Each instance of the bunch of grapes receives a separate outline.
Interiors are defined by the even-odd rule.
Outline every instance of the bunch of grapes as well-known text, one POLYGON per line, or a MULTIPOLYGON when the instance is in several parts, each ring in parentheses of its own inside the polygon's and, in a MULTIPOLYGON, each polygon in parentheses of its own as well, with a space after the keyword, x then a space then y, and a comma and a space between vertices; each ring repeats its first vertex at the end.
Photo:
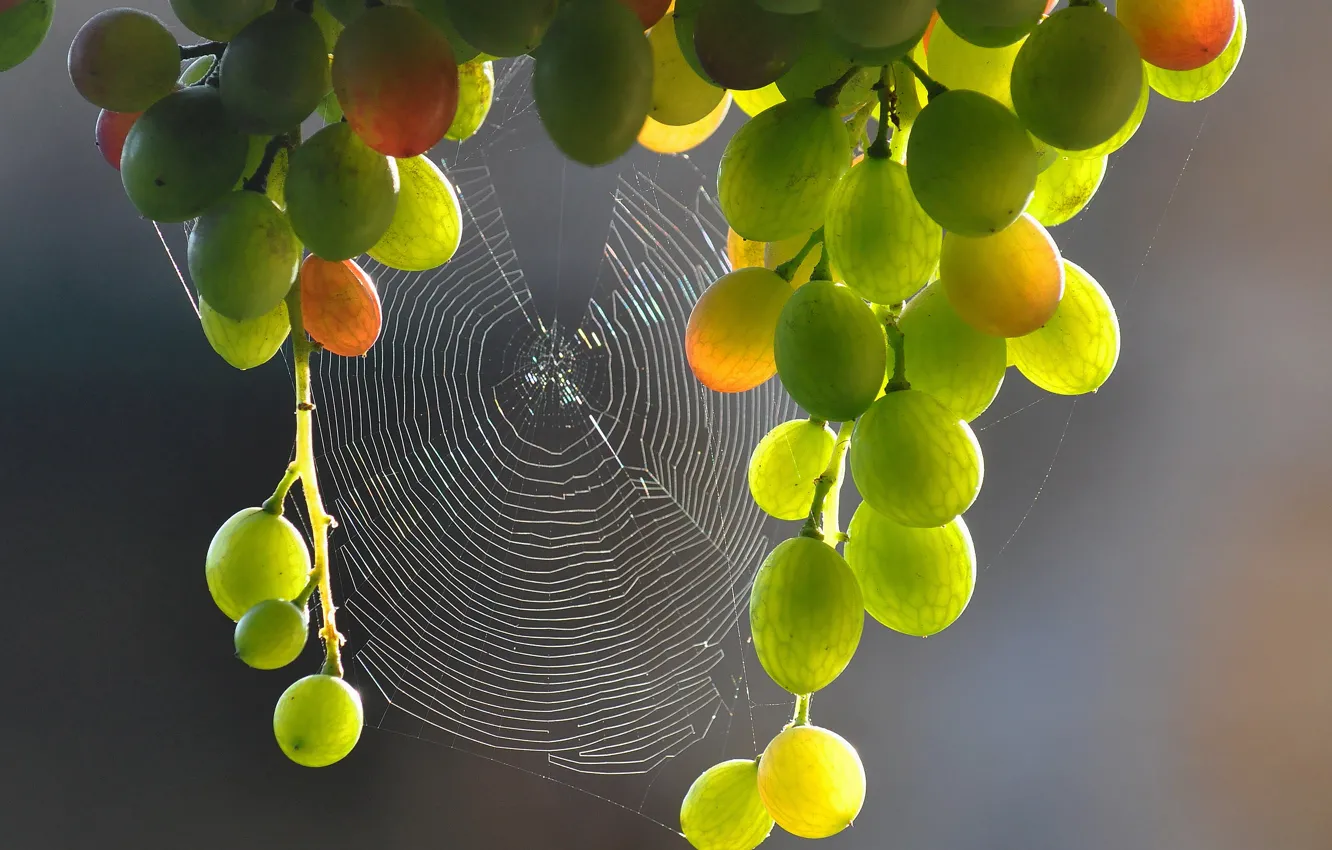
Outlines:
POLYGON ((1070 220, 1090 202, 1106 172, 1107 156, 1128 142, 1143 121, 1151 90, 1183 102, 1209 97, 1228 80, 1244 48, 1245 20, 1241 0, 1119 0, 1113 15, 1097 0, 1073 0, 1062 10, 1039 0, 678 0, 673 23, 689 71, 726 88, 752 118, 727 144, 717 178, 732 270, 708 287, 686 326, 685 352, 697 380, 716 392, 744 392, 777 375, 790 397, 809 415, 772 428, 752 452, 747 477, 755 504, 777 520, 804 520, 798 535, 778 545, 758 569, 748 605, 754 648, 766 674, 796 698, 795 717, 756 758, 727 761, 705 771, 691 786, 681 808, 681 831, 698 850, 751 850, 777 825, 807 839, 832 836, 851 824, 863 805, 866 775, 854 747, 834 732, 809 724, 810 696, 833 682, 850 662, 861 636, 865 613, 896 632, 923 638, 941 632, 964 613, 976 583, 976 555, 963 515, 979 494, 985 466, 970 423, 993 403, 1009 365, 1047 392, 1070 395, 1094 392, 1111 376, 1120 352, 1120 325, 1106 292, 1088 272, 1063 257, 1047 229, 1070 220), (847 459, 861 500, 845 534, 839 529, 838 498, 847 459))

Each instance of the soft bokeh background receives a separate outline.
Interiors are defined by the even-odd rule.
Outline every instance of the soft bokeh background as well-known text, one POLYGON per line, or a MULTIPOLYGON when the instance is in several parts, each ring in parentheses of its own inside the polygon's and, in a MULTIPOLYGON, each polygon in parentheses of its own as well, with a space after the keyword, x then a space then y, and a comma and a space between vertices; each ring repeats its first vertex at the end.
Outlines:
MULTIPOLYGON (((1126 346, 1117 374, 1099 395, 1076 403, 1056 398, 986 429, 987 487, 970 520, 985 569, 969 613, 948 633, 921 643, 870 628, 854 665, 815 705, 816 717, 859 745, 872 796, 857 824, 826 847, 928 850, 1094 850, 1115 848, 1324 850, 1332 844, 1332 564, 1328 564, 1332 338, 1327 235, 1332 113, 1324 85, 1332 7, 1312 0, 1252 4, 1248 53, 1235 80, 1213 103, 1189 107, 1158 100, 1086 215, 1054 233, 1067 254, 1099 277, 1119 306, 1126 346)), ((77 99, 64 74, 64 50, 80 23, 104 5, 76 0, 60 5, 52 35, 36 59, 0 77, 0 499, 0 580, 7 649, 0 693, 0 844, 7 848, 437 847, 682 848, 684 841, 648 818, 584 792, 621 796, 572 773, 552 780, 375 726, 345 764, 316 773, 285 763, 271 742, 270 707, 290 676, 250 672, 230 658, 229 633, 202 588, 202 549, 222 518, 265 495, 290 450, 289 383, 280 366, 236 374, 209 351, 152 230, 131 209, 91 142, 96 110, 77 99)), ((597 271, 615 171, 562 167, 545 141, 533 136, 496 153, 502 195, 529 281, 545 309, 577 309, 597 271), (557 242, 552 225, 562 205, 567 229, 557 242)), ((691 777, 720 751, 706 740, 655 780, 650 814, 665 821, 691 777)), ((1037 396, 1014 375, 1001 403, 1011 410, 1037 396)), ((777 730, 781 713, 757 711, 761 738, 777 730)))

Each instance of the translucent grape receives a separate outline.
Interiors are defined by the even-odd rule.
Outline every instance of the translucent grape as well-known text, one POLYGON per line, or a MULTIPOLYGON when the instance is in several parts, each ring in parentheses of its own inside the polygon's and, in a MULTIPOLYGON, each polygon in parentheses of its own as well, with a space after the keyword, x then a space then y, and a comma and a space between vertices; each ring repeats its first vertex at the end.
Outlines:
POLYGON ((585 165, 602 165, 619 157, 633 145, 652 104, 652 52, 635 15, 614 0, 581 0, 563 6, 545 39, 534 64, 532 88, 538 112, 549 136, 566 156, 585 165))
POLYGON ((707 78, 727 89, 753 90, 776 81, 798 58, 805 40, 805 22, 798 17, 766 11, 751 0, 708 0, 699 9, 693 25, 693 41, 697 59, 707 78))
POLYGON ((1040 327, 1053 316, 1063 292, 1064 276, 1059 250, 1047 231, 1031 215, 1024 215, 1008 229, 989 237, 972 238, 950 233, 945 237, 940 266, 940 278, 951 304, 964 321, 984 333, 1011 338, 1025 335, 1040 327))
POLYGON ((291 153, 285 189, 288 213, 296 234, 309 250, 327 260, 350 259, 370 249, 384 236, 393 220, 399 191, 399 173, 395 161, 371 149, 356 135, 348 124, 340 123, 324 127, 291 153))
POLYGON ((681 832, 695 850, 752 850, 764 841, 772 830, 773 822, 758 794, 758 762, 752 759, 738 759, 720 763, 708 769, 692 783, 682 803, 680 816, 681 832))
POLYGON ((862 502, 851 519, 845 558, 861 584, 867 612, 885 626, 903 634, 926 637, 939 633, 957 620, 969 603, 976 583, 976 557, 971 535, 961 516, 942 526, 931 528, 910 528, 895 522, 862 502))
POLYGON ((142 113, 119 113, 103 109, 99 113, 95 128, 95 143, 103 157, 111 166, 119 170, 123 148, 130 129, 142 113))
POLYGON ((461 67, 465 63, 477 61, 480 54, 478 49, 463 38, 454 25, 449 10, 449 0, 412 0, 411 5, 442 33, 449 42, 455 62, 461 67))
POLYGON ((285 191, 286 177, 289 165, 289 153, 287 148, 279 149, 274 157, 268 174, 265 194, 281 209, 286 210, 285 191))
MULTIPOLYGON (((1085 150, 1062 152, 1075 158, 1094 158, 1104 156, 1119 150, 1133 138, 1143 123, 1149 105, 1150 91, 1147 75, 1144 74, 1140 89, 1138 102, 1129 118, 1109 140, 1085 150)), ((1060 151, 1053 151, 1056 157, 1060 155, 1060 151)))
POLYGON ((760 798, 776 823, 790 833, 805 838, 824 838, 835 834, 848 827, 859 813, 865 798, 865 775, 858 753, 846 740, 832 731, 811 725, 797 725, 786 728, 767 745, 760 759, 758 782, 760 798))
POLYGON ((222 58, 220 72, 220 88, 223 101, 237 126, 249 133, 278 134, 297 126, 309 116, 329 89, 329 66, 326 46, 322 32, 309 14, 287 7, 260 16, 245 27, 228 46, 222 58))
POLYGON ((326 261, 313 254, 306 257, 300 268, 300 280, 303 324, 306 332, 325 349, 336 355, 352 357, 366 354, 380 335, 382 323, 382 310, 379 296, 373 281, 354 260, 326 261))
POLYGON ((830 462, 835 440, 833 432, 821 420, 799 419, 779 424, 765 435, 755 448, 749 460, 748 477, 750 492, 756 504, 769 515, 781 520, 797 520, 809 515, 816 486, 816 480, 825 470, 830 462))
POLYGON ((54 0, 22 0, 8 7, 0 3, 0 72, 10 70, 29 58, 44 41, 49 31, 54 11, 54 0))
POLYGON ((447 0, 448 17, 466 42, 492 57, 510 57, 532 52, 542 41, 555 16, 560 4, 555 0, 510 0, 500 3, 489 0, 447 0))
POLYGON ((1116 13, 1141 50, 1142 59, 1158 68, 1183 72, 1199 69, 1219 57, 1230 42, 1237 27, 1237 0, 1117 0, 1116 13))
POLYGON ((1194 102, 1207 98, 1221 89, 1229 79, 1243 54, 1247 33, 1247 19, 1243 2, 1236 0, 1236 28, 1229 44, 1219 56, 1200 68, 1189 71, 1171 71, 1148 64, 1146 68, 1148 80, 1152 88, 1167 98, 1185 102, 1194 102))
POLYGON ((493 102, 495 80, 492 61, 474 60, 458 65, 458 100, 457 111, 445 137, 455 141, 461 141, 471 137, 481 127, 489 113, 493 102))
POLYGON ((1069 151, 1091 149, 1111 139, 1130 119, 1140 98, 1144 72, 1136 44, 1120 22, 1101 8, 1085 6, 1067 8, 1050 17, 1031 34, 1023 45, 1014 64, 1011 83, 1014 109, 1032 134, 1051 145, 1069 151))
POLYGON ((725 91, 704 80, 695 73, 682 54, 675 34, 673 18, 667 17, 658 22, 649 32, 649 42, 653 52, 652 104, 648 117, 659 123, 676 126, 690 125, 707 117, 725 97, 725 91))
POLYGON ((339 40, 332 65, 332 84, 347 121, 369 147, 387 156, 403 158, 423 154, 442 139, 452 123, 458 106, 459 76, 447 39, 417 12, 406 7, 380 6, 370 9, 349 24, 339 40))
POLYGON ((722 155, 718 175, 719 204, 731 228, 749 240, 774 242, 820 226, 829 197, 850 164, 849 137, 836 111, 809 99, 781 103, 759 114, 740 128, 731 139, 722 155))
POLYGON ((828 281, 812 281, 795 291, 782 310, 776 329, 774 351, 778 374, 789 395, 812 416, 831 421, 851 421, 870 407, 885 379, 886 343, 882 325, 871 309, 848 287, 828 281))
POLYGON ((462 226, 460 205, 454 187, 438 166, 423 155, 397 161, 400 186, 397 203, 390 226, 381 239, 366 252, 373 258, 388 267, 409 271, 423 271, 436 268, 451 259, 460 244, 462 226))
POLYGON ((237 623, 234 635, 234 644, 237 657, 250 667, 263 670, 279 669, 297 660, 308 639, 308 612, 287 600, 269 599, 258 603, 247 611, 237 623))
POLYGON ((228 116, 216 89, 210 86, 197 86, 175 92, 155 103, 134 123, 126 137, 121 158, 122 183, 131 202, 143 216, 158 222, 179 222, 194 218, 232 189, 242 174, 250 144, 248 137, 237 129, 228 116))
POLYGON ((822 0, 821 15, 834 35, 852 44, 871 49, 890 47, 919 39, 925 30, 934 11, 937 0, 822 0))
MULTIPOLYGON (((1003 339, 980 332, 962 320, 951 306, 941 283, 935 281, 910 301, 897 322, 904 337, 906 377, 913 388, 927 393, 965 421, 973 420, 986 410, 998 394, 1006 368, 1006 347, 1003 339)), ((892 374, 895 356, 890 348, 887 372, 892 374)))
POLYGON ((173 90, 180 68, 180 53, 175 38, 156 16, 132 9, 116 8, 98 13, 83 25, 75 37, 68 54, 69 75, 80 95, 96 106, 118 112, 143 111, 173 90))
POLYGON ((644 30, 653 27, 662 20, 671 5, 671 0, 620 0, 620 2, 636 14, 644 30))
POLYGON ((685 334, 685 353, 694 375, 705 387, 720 392, 743 392, 762 384, 775 373, 774 337, 779 317, 792 292, 791 285, 768 269, 752 267, 737 270, 725 275, 707 289, 691 311, 685 334))
MULTIPOLYGON (((939 0, 938 12, 942 22, 969 42, 982 47, 1001 48, 1017 43, 1035 28, 1045 13, 1047 0, 939 0)), ((939 37, 937 24, 934 38, 939 37)))
MULTIPOLYGON (((808 241, 814 231, 814 227, 806 231, 802 231, 786 239, 765 243, 758 243, 765 245, 763 266, 774 270, 782 264, 794 258, 808 241)), ((791 280, 792 286, 799 287, 810 281, 813 271, 825 247, 821 242, 812 249, 798 267, 791 280)))
POLYGON ((854 574, 834 548, 815 538, 800 536, 783 541, 766 559, 756 575, 750 597, 750 625, 756 653, 765 671, 778 685, 795 694, 812 694, 834 681, 854 656, 864 626, 863 598, 854 574))
POLYGON ((205 336, 214 351, 233 367, 246 370, 266 363, 276 354, 290 333, 290 324, 285 302, 281 302, 268 313, 256 318, 237 321, 228 318, 212 309, 201 297, 198 303, 201 323, 205 336))
POLYGON ((235 621, 256 604, 267 599, 294 599, 305 586, 310 570, 310 556, 300 532, 283 516, 253 507, 241 510, 228 519, 215 534, 208 549, 206 561, 206 579, 212 598, 222 612, 235 621))
POLYGON ((1037 186, 1027 212, 1044 226, 1051 227, 1067 222, 1083 210, 1098 190, 1106 172, 1108 161, 1106 156, 1091 158, 1072 158, 1061 155, 1052 166, 1038 177, 1037 186))
POLYGON ((751 90, 736 90, 730 91, 736 104, 746 115, 753 117, 767 109, 785 101, 785 97, 781 93, 774 82, 760 88, 751 90))
POLYGON ((724 121, 731 105, 731 93, 724 93, 723 98, 709 114, 695 123, 683 126, 675 126, 658 123, 649 116, 645 120, 637 139, 640 145, 658 154, 674 154, 689 151, 701 144, 713 135, 724 121))
POLYGON ((864 500, 890 519, 909 527, 933 527, 943 525, 967 510, 978 495, 983 477, 983 462, 979 446, 969 425, 925 392, 913 389, 891 392, 876 401, 858 421, 851 440, 850 464, 855 484, 864 500))
POLYGON ((216 0, 170 0, 171 9, 179 21, 192 32, 206 39, 222 42, 229 42, 248 24, 261 15, 273 9, 275 0, 227 0, 223 2, 216 0))
POLYGON ((764 266, 764 260, 767 243, 757 242, 746 240, 728 228, 727 243, 727 256, 733 270, 743 268, 764 266))
POLYGON ((954 89, 932 98, 913 123, 907 153, 907 168, 911 186, 923 209, 947 231, 975 236, 998 232, 1013 222, 1027 205, 1035 186, 1038 169, 1036 152, 1026 131, 1013 113, 999 101, 978 92, 954 89))
POLYGON ((939 83, 951 89, 968 89, 988 95, 1011 109, 1012 105, 1010 81, 1013 64, 1023 43, 1023 38, 1010 45, 999 47, 982 47, 965 40, 941 20, 933 28, 928 57, 929 74, 939 83))
POLYGON ((942 230, 925 212, 915 199, 905 167, 891 160, 870 155, 856 165, 842 178, 829 201, 825 226, 826 246, 844 281, 865 299, 882 304, 894 304, 905 300, 928 282, 938 263, 942 240, 942 230))
POLYGON ((187 257, 190 274, 201 296, 220 314, 234 320, 253 319, 269 313, 285 298, 295 278, 301 255, 301 248, 285 216, 265 194, 241 190, 230 194, 212 206, 201 216, 189 235, 187 257))
POLYGON ((1043 327, 1026 336, 1010 340, 1008 344, 1015 366, 1033 383, 1049 392, 1065 395, 1074 395, 1097 391, 1114 371, 1120 351, 1120 331, 1115 310, 1106 293, 1096 281, 1076 264, 1064 260, 1066 283, 1064 296, 1052 319, 1043 327))
POLYGON ((363 724, 363 709, 359 694, 341 678, 318 674, 305 677, 292 684, 281 696, 276 707, 273 720, 275 737, 284 754, 294 762, 307 767, 323 767, 337 762, 349 754, 359 740, 363 724))

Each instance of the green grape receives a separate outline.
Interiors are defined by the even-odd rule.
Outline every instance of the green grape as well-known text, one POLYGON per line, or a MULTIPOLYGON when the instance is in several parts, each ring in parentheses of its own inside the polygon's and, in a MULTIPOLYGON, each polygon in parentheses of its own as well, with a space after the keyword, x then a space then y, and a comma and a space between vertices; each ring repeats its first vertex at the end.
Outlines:
POLYGON ((440 169, 426 157, 426 155, 397 160, 401 188, 391 224, 381 239, 366 252, 373 258, 388 267, 409 271, 425 271, 442 265, 452 257, 460 243, 461 231, 461 211, 454 187, 440 169))
POLYGON ((281 148, 274 157, 267 178, 265 193, 273 203, 277 205, 279 209, 285 210, 286 206, 285 195, 285 186, 286 176, 289 164, 289 151, 285 148, 281 148))
POLYGON ((212 348, 230 365, 243 371, 261 365, 271 359, 282 346, 290 332, 290 324, 285 302, 281 302, 267 314, 256 318, 239 321, 229 319, 211 308, 201 297, 198 304, 203 331, 212 348))
POLYGON ((142 112, 174 89, 180 68, 180 51, 175 39, 158 18, 145 12, 124 8, 116 8, 101 12, 86 22, 76 35, 68 55, 68 73, 80 95, 93 104, 115 112, 142 112))
POLYGON ((251 21, 274 8, 274 0, 175 0, 169 0, 172 11, 180 22, 194 34, 213 41, 229 42, 251 21))
POLYGON ((19 0, 10 7, 0 3, 0 72, 12 69, 30 57, 44 41, 49 31, 54 11, 54 0, 19 0))
POLYGON ((806 22, 798 16, 769 12, 750 0, 706 0, 699 9, 693 23, 693 44, 697 60, 704 72, 703 76, 723 88, 747 90, 755 89, 776 81, 798 59, 807 37, 806 22))
POLYGON ((923 210, 914 197, 905 166, 871 153, 849 171, 838 184, 828 204, 825 226, 826 247, 843 280, 865 299, 882 304, 894 304, 905 300, 927 283, 937 266, 942 242, 942 230, 923 210))
POLYGON ((708 769, 692 783, 682 803, 680 815, 681 832, 695 850, 752 850, 767 838, 773 828, 773 820, 764 807, 758 791, 758 762, 752 759, 738 759, 720 763, 708 769))
POLYGON ((938 0, 823 0, 821 12, 822 18, 834 35, 854 45, 869 49, 888 48, 918 39, 925 30, 938 0))
POLYGON ((779 686, 795 694, 812 694, 834 681, 852 660, 864 627, 864 603, 855 576, 836 550, 819 539, 801 536, 783 541, 766 559, 756 575, 750 597, 750 624, 756 653, 765 671, 779 686))
POLYGON ((336 18, 329 10, 323 0, 315 0, 312 6, 311 16, 319 27, 324 39, 327 50, 331 54, 344 27, 343 23, 336 18))
POLYGON ((581 0, 562 6, 534 62, 532 89, 538 113, 549 136, 566 156, 585 165, 601 165, 617 159, 633 145, 652 104, 653 55, 636 14, 614 0, 581 0))
POLYGON ((919 46, 926 30, 925 25, 901 41, 878 47, 870 47, 844 38, 827 25, 827 16, 823 14, 820 18, 820 30, 825 38, 837 52, 860 66, 880 67, 895 62, 919 46))
POLYGON ((533 52, 542 41, 548 29, 552 25, 560 5, 556 0, 509 0, 499 3, 489 0, 446 0, 447 17, 466 43, 493 57, 511 57, 533 52))
MULTIPOLYGON (((949 302, 942 284, 936 280, 910 301, 899 317, 898 326, 904 337, 906 377, 912 388, 927 393, 965 421, 972 421, 987 409, 999 392, 1006 368, 1006 347, 1003 339, 980 332, 960 318, 949 302)), ((896 356, 890 348, 887 372, 892 373, 896 356)))
POLYGON ((264 14, 247 25, 228 46, 221 60, 220 87, 223 101, 236 124, 244 131, 252 133, 277 134, 294 128, 310 115, 330 88, 330 73, 327 49, 322 31, 309 14, 288 7, 264 14))
POLYGON ((1025 336, 1009 340, 1008 345, 1015 365, 1032 383, 1050 392, 1066 396, 1098 391, 1113 372, 1120 353, 1120 330, 1115 310, 1106 293, 1095 280, 1076 264, 1065 260, 1065 293, 1053 317, 1041 328, 1025 336))
POLYGON ((254 669, 269 670, 281 668, 296 660, 302 652, 308 637, 308 612, 287 600, 269 599, 258 603, 249 609, 237 623, 234 635, 234 643, 237 658, 254 669))
POLYGON ((293 762, 306 767, 323 767, 338 762, 351 752, 358 741, 363 727, 363 710, 359 693, 341 678, 322 674, 306 676, 292 684, 281 696, 276 707, 273 721, 275 737, 281 749, 293 762))
POLYGON ((1190 71, 1173 71, 1160 68, 1150 64, 1145 65, 1148 81, 1153 89, 1167 98, 1184 102, 1196 102, 1211 96, 1221 89, 1230 78, 1243 54, 1247 33, 1247 18, 1242 0, 1236 0, 1236 29, 1228 45, 1222 53, 1203 67, 1190 71))
POLYGON ((998 232, 1016 220, 1028 203, 1035 186, 1038 169, 1037 155, 1028 135, 1015 115, 999 101, 978 92, 954 89, 932 98, 914 122, 907 150, 907 170, 913 190, 923 209, 947 231, 975 236, 998 232))
POLYGON ((1137 46, 1122 24, 1102 8, 1083 6, 1060 10, 1039 26, 1025 42, 1014 64, 1011 83, 1014 109, 1033 135, 1062 150, 1089 150, 1113 138, 1131 117, 1140 97, 1145 72, 1137 46))
POLYGON ((344 122, 325 126, 291 153, 285 187, 288 212, 295 233, 310 251, 326 260, 335 261, 353 258, 371 248, 383 237, 393 220, 399 192, 399 173, 395 161, 371 149, 344 122))
POLYGON ((172 93, 151 106, 134 124, 127 135, 121 157, 121 177, 127 195, 137 210, 147 218, 161 222, 182 222, 197 216, 232 189, 243 172, 250 144, 248 137, 237 129, 228 116, 217 90, 210 86, 196 86, 172 93))
POLYGON ((767 433, 756 446, 749 461, 748 478, 750 492, 756 504, 769 515, 781 520, 801 520, 809 514, 818 479, 830 462, 835 440, 834 434, 821 420, 799 419, 782 423, 767 433))
POLYGON ((945 236, 940 265, 940 278, 952 306, 964 321, 982 332, 1001 337, 1023 336, 1042 326, 1053 315, 1063 293, 1064 275, 1058 248, 1049 234, 1031 215, 1025 214, 1010 227, 993 236, 973 238, 950 233, 945 236))
POLYGON ((460 66, 478 59, 480 51, 469 43, 459 34, 450 17, 448 0, 412 0, 411 5, 445 35, 451 46, 455 62, 460 66))
MULTIPOLYGON (((853 63, 841 53, 819 32, 810 37, 798 59, 776 82, 777 89, 785 100, 813 97, 818 90, 835 82, 853 67, 853 63)), ((840 92, 836 106, 838 112, 844 114, 852 112, 874 95, 873 88, 881 75, 878 67, 859 68, 844 85, 840 92)))
POLYGON ((222 612, 235 621, 256 604, 266 599, 295 599, 304 588, 310 571, 310 556, 300 532, 283 516, 254 507, 241 510, 228 519, 214 535, 206 556, 206 579, 212 597, 222 612))
POLYGON ((1077 158, 1094 158, 1104 156, 1119 150, 1130 141, 1142 125, 1148 108, 1151 90, 1145 73, 1140 88, 1139 98, 1133 112, 1121 128, 1107 141, 1085 150, 1062 152, 1069 156, 1077 158))
POLYGON ((681 53, 692 69, 704 80, 715 83, 704 69, 699 60, 694 41, 695 26, 698 14, 705 0, 677 0, 672 13, 674 30, 681 53))
POLYGON ((1091 158, 1072 158, 1061 155, 1052 166, 1038 177, 1036 190, 1026 211, 1045 227, 1053 227, 1069 221, 1084 209, 1098 190, 1106 172, 1108 161, 1106 156, 1091 158))
POLYGON ((852 289, 829 281, 812 281, 795 291, 787 301, 779 318, 774 341, 774 353, 778 374, 789 395, 811 415, 821 419, 840 422, 854 420, 870 406, 885 380, 886 346, 883 328, 875 314, 852 289))
POLYGON ((758 5, 765 10, 777 13, 796 15, 814 12, 818 11, 821 6, 821 0, 756 0, 758 5))
POLYGON ((835 109, 822 106, 810 98, 777 104, 743 125, 726 145, 718 170, 718 196, 721 209, 732 229, 748 240, 768 242, 778 241, 818 227, 823 222, 826 206, 838 181, 850 166, 849 136, 835 109))
POLYGON ((287 295, 298 271, 302 250, 285 216, 265 194, 241 189, 230 194, 209 208, 200 218, 189 234, 187 260, 191 276, 201 296, 216 312, 236 321, 261 317, 273 310, 287 295))
POLYGON ((746 115, 752 118, 765 110, 785 101, 784 97, 778 88, 776 83, 771 83, 761 88, 752 90, 741 90, 731 91, 735 103, 746 115))
POLYGON ((674 17, 666 16, 653 26, 648 36, 654 60, 652 82, 652 103, 649 114, 655 121, 672 126, 685 126, 703 119, 719 104, 725 94, 724 90, 713 85, 696 74, 684 58, 675 35, 674 17))
POLYGON ((867 612, 884 626, 907 635, 926 637, 939 633, 957 620, 969 603, 976 583, 976 555, 969 530, 960 515, 941 527, 913 528, 896 523, 863 501, 852 517, 845 556, 862 589, 867 612))
POLYGON ((180 74, 177 80, 177 86, 182 87, 191 86, 202 81, 212 69, 217 61, 217 57, 210 55, 204 55, 191 60, 180 74))
POLYGON ((863 766, 855 749, 843 738, 830 730, 810 725, 792 725, 783 730, 767 746, 759 761, 758 782, 760 798, 778 826, 797 836, 814 839, 832 836, 850 825, 863 807, 866 783, 863 766))
POLYGON ((958 35, 944 20, 936 21, 932 31, 928 55, 928 68, 930 77, 950 89, 968 89, 985 94, 1012 109, 1012 100, 1010 86, 1011 70, 1024 40, 1002 47, 985 47, 974 44, 958 35))
POLYGON ((952 411, 923 391, 912 389, 891 392, 876 401, 857 422, 851 441, 850 463, 854 481, 863 499, 892 520, 911 527, 931 527, 945 524, 968 509, 978 495, 983 477, 983 459, 973 430, 952 411))
MULTIPOLYGON (((972 44, 989 48, 1002 48, 1018 42, 1034 29, 1043 17, 1048 0, 939 0, 938 9, 941 21, 972 44)), ((931 42, 931 53, 938 37, 939 27, 937 22, 931 42)))
POLYGON ((458 65, 459 85, 458 107, 452 122, 444 138, 456 141, 462 141, 474 135, 487 118, 493 102, 495 80, 492 61, 477 60, 458 65))

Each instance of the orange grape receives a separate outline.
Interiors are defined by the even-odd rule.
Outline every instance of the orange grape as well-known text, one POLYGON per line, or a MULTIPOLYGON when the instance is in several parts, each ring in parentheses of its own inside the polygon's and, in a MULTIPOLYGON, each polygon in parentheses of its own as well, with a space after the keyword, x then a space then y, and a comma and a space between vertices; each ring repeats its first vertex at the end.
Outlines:
POLYGON ((1043 326, 1055 314, 1064 290, 1064 268, 1058 248, 1043 226, 1025 212, 1014 224, 994 235, 976 238, 949 233, 945 236, 940 265, 940 278, 950 303, 963 320, 984 333, 1008 338, 1023 336, 1043 326))
POLYGON ((717 392, 741 392, 757 387, 776 374, 774 339, 779 316, 792 292, 790 284, 772 271, 759 267, 737 269, 721 278, 706 291, 693 308, 687 326, 685 338, 685 353, 691 369, 703 385, 717 392))
POLYGON ((1118 0, 1116 14, 1138 45, 1145 61, 1159 68, 1176 71, 1188 71, 1200 68, 1217 58, 1228 47, 1237 25, 1236 0, 1118 0))
POLYGON ((374 282, 353 260, 327 261, 312 254, 307 256, 300 269, 302 319, 306 331, 315 341, 334 354, 351 357, 365 354, 379 337, 382 321, 381 304, 374 282))
POLYGON ((119 171, 122 150, 127 136, 134 123, 142 113, 138 112, 123 113, 102 109, 97 119, 95 130, 95 143, 104 159, 113 167, 119 171))

